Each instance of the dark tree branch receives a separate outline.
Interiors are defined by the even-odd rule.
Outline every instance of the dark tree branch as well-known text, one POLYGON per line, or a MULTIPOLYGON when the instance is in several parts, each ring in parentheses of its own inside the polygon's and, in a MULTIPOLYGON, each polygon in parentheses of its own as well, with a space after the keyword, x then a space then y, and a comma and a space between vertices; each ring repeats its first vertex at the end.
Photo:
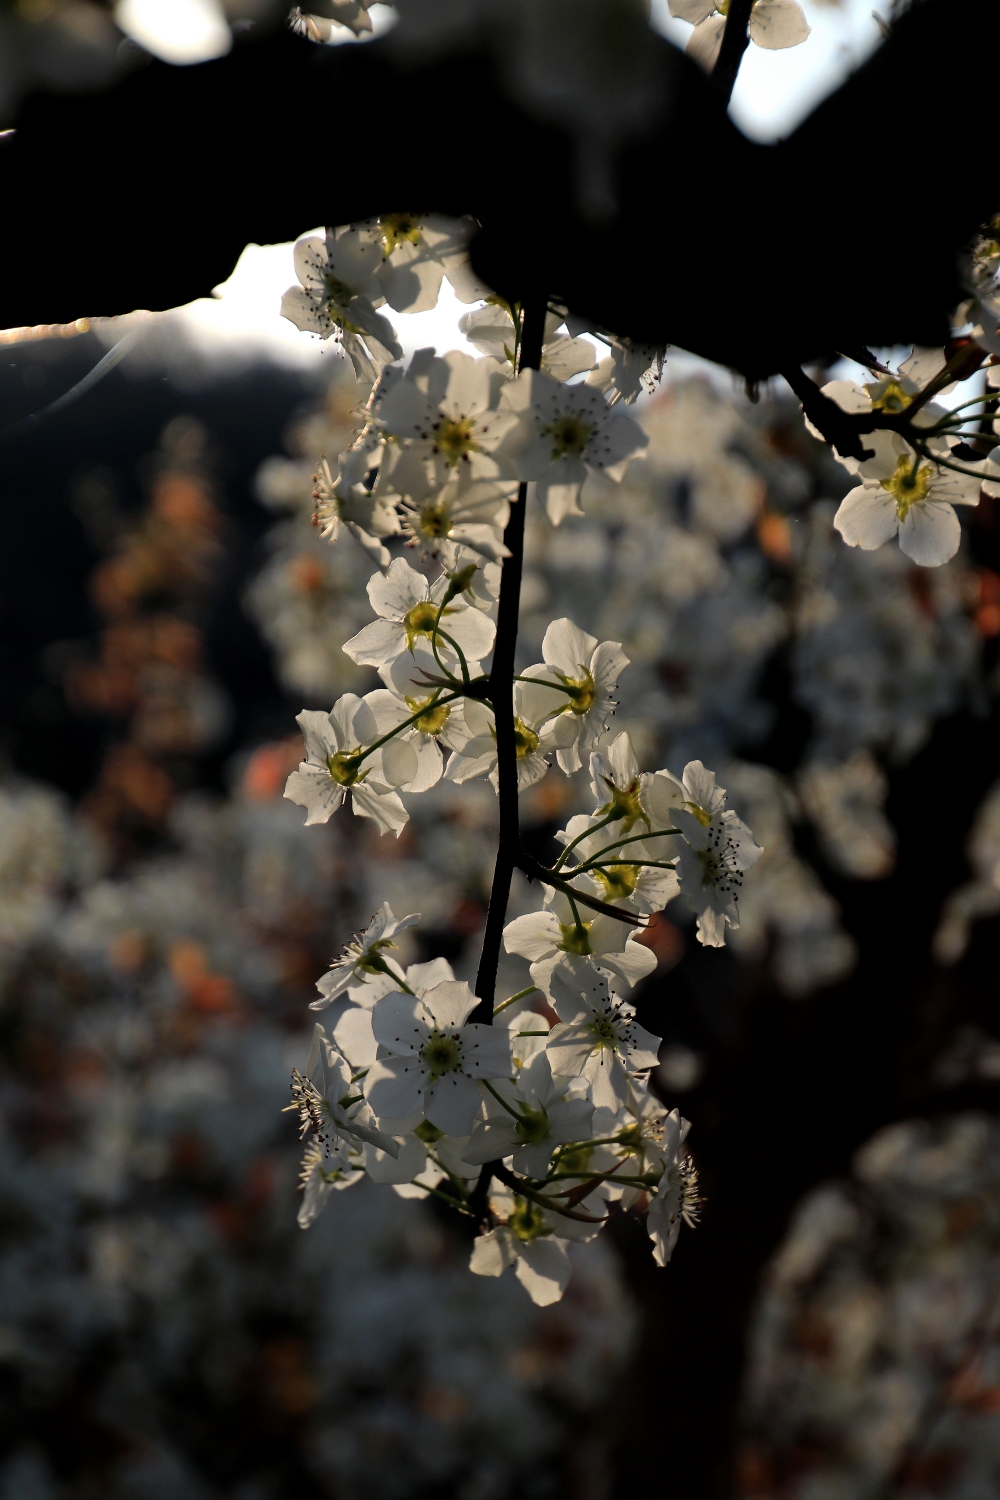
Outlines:
POLYGON ((754 0, 731 0, 719 53, 711 75, 711 81, 728 104, 731 97, 743 56, 749 43, 749 22, 754 0))
MULTIPOLYGON (((469 1020, 492 1024, 497 968, 513 870, 522 860, 519 829, 517 756, 512 708, 512 698, 528 485, 522 482, 503 537, 510 555, 503 560, 495 642, 488 690, 494 711, 498 766, 499 831, 497 857, 475 991, 481 1001, 469 1020)), ((524 306, 519 369, 539 369, 547 305, 546 297, 530 299, 524 306)))

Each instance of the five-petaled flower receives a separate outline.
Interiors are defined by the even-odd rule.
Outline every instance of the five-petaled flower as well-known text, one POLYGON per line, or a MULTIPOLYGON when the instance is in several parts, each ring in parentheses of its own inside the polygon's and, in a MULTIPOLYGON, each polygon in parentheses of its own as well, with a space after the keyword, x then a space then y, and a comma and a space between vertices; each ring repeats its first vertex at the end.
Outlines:
POLYGON ((467 1020, 479 1002, 466 983, 445 981, 425 991, 420 997, 393 991, 376 1002, 372 1012, 372 1028, 382 1054, 369 1070, 364 1081, 364 1094, 380 1121, 403 1121, 420 1114, 447 1135, 468 1135, 483 1097, 476 1079, 506 1077, 511 1070, 510 1041, 507 1031, 467 1020))

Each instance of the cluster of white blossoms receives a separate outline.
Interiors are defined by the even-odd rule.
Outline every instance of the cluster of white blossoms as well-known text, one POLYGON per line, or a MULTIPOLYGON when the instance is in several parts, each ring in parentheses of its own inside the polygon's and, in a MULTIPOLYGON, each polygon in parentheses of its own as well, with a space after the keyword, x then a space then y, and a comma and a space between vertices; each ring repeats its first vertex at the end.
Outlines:
MULTIPOLYGON (((301 285, 286 294, 283 310, 299 327, 339 341, 361 383, 352 439, 335 461, 321 460, 314 483, 314 522, 321 537, 334 542, 343 528, 377 566, 367 590, 374 617, 342 645, 358 669, 374 669, 383 686, 300 715, 306 758, 289 778, 285 796, 325 823, 346 801, 355 814, 398 836, 409 818, 407 798, 446 783, 488 782, 527 791, 556 767, 568 777, 589 767, 595 807, 557 835, 562 849, 549 868, 532 859, 521 865, 541 889, 541 910, 517 915, 502 934, 507 952, 528 962, 532 985, 495 1005, 490 980, 477 996, 442 959, 401 969, 388 957, 398 930, 387 902, 320 992, 330 1007, 294 1094, 307 1135, 302 1223, 313 1218, 330 1191, 368 1175, 405 1193, 443 1197, 478 1229, 471 1269, 490 1275, 510 1266, 539 1303, 560 1296, 569 1275, 568 1242, 597 1234, 613 1207, 645 1210, 657 1260, 665 1263, 684 1217, 692 1220, 698 1203, 684 1138, 686 1127, 646 1087, 659 1045, 638 1023, 626 993, 656 966, 641 933, 650 916, 680 895, 696 912, 699 941, 719 947, 736 927, 742 878, 763 852, 700 760, 691 760, 682 776, 641 772, 627 732, 606 743, 620 672, 629 664, 619 640, 599 640, 568 618, 549 620, 541 641, 542 660, 514 672, 510 620, 516 617, 519 558, 511 574, 515 615, 506 612, 509 649, 502 671, 493 667, 516 510, 536 497, 553 526, 582 515, 586 486, 620 484, 648 436, 625 409, 660 373, 663 351, 640 349, 548 308, 531 369, 521 357, 525 314, 477 285, 464 254, 472 223, 405 214, 312 236, 296 248, 301 285), (421 349, 403 366, 395 331, 381 308, 422 311, 433 304, 447 276, 462 301, 477 304, 460 321, 478 355, 421 349), (611 352, 598 361, 594 333, 611 352)), ((870 550, 898 534, 902 549, 917 564, 936 566, 953 556, 961 538, 955 507, 999 487, 1000 468, 969 442, 969 408, 976 419, 992 397, 986 393, 950 411, 933 403, 987 358, 968 338, 947 351, 917 350, 898 372, 872 365, 872 382, 834 381, 823 393, 847 412, 886 423, 861 435, 869 456, 838 457, 860 483, 844 498, 833 523, 848 544, 870 550)), ((746 505, 760 500, 750 479, 746 505)))
POLYGON ((315 525, 332 542, 344 526, 377 565, 366 590, 375 618, 342 645, 352 662, 376 671, 383 686, 298 715, 306 754, 284 793, 321 824, 349 800, 354 813, 399 836, 409 816, 405 798, 447 782, 489 781, 500 791, 506 743, 519 793, 556 768, 568 776, 589 767, 595 810, 570 819, 552 868, 535 865, 543 908, 507 924, 503 945, 530 962, 531 985, 496 1005, 456 978, 443 958, 402 968, 392 960, 396 934, 419 918, 395 919, 388 902, 319 984, 324 1019, 292 1091, 307 1143, 301 1223, 309 1224, 331 1191, 368 1176, 407 1195, 434 1194, 476 1224, 472 1271, 497 1276, 509 1265, 538 1304, 560 1297, 570 1274, 567 1244, 595 1237, 613 1209, 644 1210, 658 1263, 668 1261, 682 1223, 697 1217, 696 1176, 684 1149, 687 1123, 659 1103, 646 1086, 660 1043, 638 1023, 626 992, 657 965, 641 934, 649 916, 681 894, 697 913, 699 940, 718 947, 738 921, 739 886, 762 852, 699 760, 682 777, 640 771, 628 733, 604 744, 626 655, 617 641, 600 641, 564 617, 548 623, 539 662, 499 674, 492 668, 512 511, 535 495, 554 526, 577 514, 590 475, 616 484, 648 445, 646 433, 624 408, 659 371, 663 355, 608 339, 612 353, 598 363, 594 344, 550 311, 542 334, 540 369, 522 368, 523 313, 477 287, 462 253, 470 225, 399 215, 300 241, 295 254, 301 285, 286 294, 282 309, 299 327, 342 342, 366 391, 352 444, 315 477, 315 525), (480 356, 419 350, 403 368, 394 330, 379 307, 418 311, 431 306, 446 275, 463 299, 484 303, 462 321, 480 356), (404 543, 412 558, 390 555, 390 542, 404 543), (496 724, 505 702, 514 734, 496 724))

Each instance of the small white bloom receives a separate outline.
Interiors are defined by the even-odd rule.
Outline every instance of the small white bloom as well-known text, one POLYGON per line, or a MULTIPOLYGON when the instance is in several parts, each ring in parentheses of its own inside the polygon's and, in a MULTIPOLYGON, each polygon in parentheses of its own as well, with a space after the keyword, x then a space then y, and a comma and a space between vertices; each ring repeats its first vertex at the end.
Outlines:
POLYGON ((427 677, 440 674, 432 654, 421 647, 412 654, 406 653, 382 671, 392 686, 391 690, 377 690, 367 697, 375 715, 380 735, 418 715, 415 721, 397 736, 398 741, 412 746, 416 757, 416 770, 413 779, 401 785, 401 790, 412 793, 426 792, 440 780, 444 767, 441 746, 452 750, 462 748, 468 739, 460 701, 440 702, 447 694, 447 690, 427 686, 427 677))
POLYGON ((476 279, 468 255, 468 243, 477 226, 471 218, 451 218, 438 214, 397 213, 385 215, 365 227, 381 242, 385 258, 378 276, 387 301, 397 312, 415 313, 433 308, 438 300, 442 279, 447 278, 459 300, 468 303, 484 300, 491 295, 490 289, 476 279))
POLYGON ((402 528, 423 556, 437 556, 448 570, 455 566, 458 547, 463 545, 477 554, 498 562, 509 554, 502 537, 510 515, 510 505, 518 496, 515 482, 473 479, 463 465, 449 472, 443 483, 438 465, 428 462, 416 450, 405 448, 378 487, 378 495, 398 494, 402 500, 402 528))
POLYGON ((630 461, 642 455, 649 439, 635 420, 610 408, 599 391, 585 384, 565 386, 543 372, 526 369, 506 385, 500 399, 500 409, 518 420, 505 439, 501 452, 520 480, 536 481, 538 496, 555 526, 567 516, 583 514, 578 501, 587 473, 600 473, 617 482, 621 480, 630 461))
POLYGON ((684 835, 678 847, 678 872, 685 901, 698 913, 697 937, 705 946, 724 946, 726 927, 739 927, 738 895, 743 883, 744 873, 755 865, 763 852, 744 823, 730 809, 709 814, 702 809, 677 806, 673 813, 674 822, 684 835))
MULTIPOLYGON (((759 47, 770 50, 783 49, 798 45, 807 39, 811 29, 797 0, 755 0, 750 14, 749 39, 759 47)), ((719 15, 716 0, 667 0, 671 14, 693 24, 695 29, 688 41, 686 50, 706 71, 711 72, 718 57, 726 21, 727 5, 719 15)))
POLYGON ((589 1095, 596 1107, 616 1111, 624 1107, 628 1098, 628 1075, 647 1071, 656 1066, 661 1039, 653 1035, 635 1021, 633 1007, 608 994, 606 982, 598 979, 583 995, 571 996, 566 988, 561 989, 556 1000, 560 1023, 553 1028, 546 1043, 546 1051, 554 1074, 566 1078, 583 1077, 587 1082, 589 1095))
POLYGON ((901 550, 915 562, 924 566, 939 566, 955 555, 961 541, 961 529, 954 505, 978 505, 982 481, 988 471, 973 476, 942 468, 928 459, 920 458, 901 436, 881 429, 865 437, 865 444, 875 449, 873 457, 858 464, 857 473, 862 482, 842 500, 833 522, 847 544, 872 551, 898 534, 901 550))
POLYGON ((529 1200, 511 1195, 510 1220, 476 1239, 471 1253, 470 1270, 477 1275, 498 1277, 507 1269, 513 1267, 515 1274, 535 1305, 546 1306, 560 1300, 569 1282, 571 1267, 565 1241, 554 1236, 543 1216, 544 1211, 529 1200))
POLYGON ((384 300, 377 276, 382 257, 382 246, 370 233, 362 229, 343 227, 327 229, 325 239, 313 235, 297 241, 294 251, 295 270, 301 284, 284 292, 280 313, 304 331, 316 333, 323 339, 336 337, 351 358, 359 379, 374 384, 383 366, 403 356, 390 321, 375 310, 384 300))
POLYGON ((467 1162, 477 1165, 511 1156, 514 1171, 535 1177, 544 1177, 554 1148, 568 1142, 587 1140, 592 1133, 593 1105, 583 1098, 566 1099, 566 1081, 553 1080, 550 1059, 543 1049, 531 1055, 522 1065, 514 1081, 500 1081, 495 1087, 516 1115, 491 1097, 485 1101, 485 1117, 477 1122, 463 1154, 467 1162))
POLYGON ((671 836, 673 807, 685 799, 683 787, 667 772, 641 773, 629 735, 623 731, 607 748, 592 753, 590 762, 591 788, 596 802, 595 821, 605 821, 618 840, 641 838, 649 858, 670 861, 676 854, 676 838, 671 836))
POLYGON ((633 404, 641 392, 651 395, 661 380, 666 351, 665 347, 634 342, 630 339, 613 338, 610 342, 611 353, 587 376, 587 384, 602 390, 611 406, 620 401, 633 404))
MULTIPOLYGON (((513 319, 507 305, 498 299, 494 299, 485 306, 464 315, 459 322, 459 328, 479 351, 497 360, 505 360, 514 366, 515 331, 513 319)), ((558 333, 562 320, 555 314, 547 312, 541 356, 541 368, 558 381, 567 381, 575 375, 593 369, 596 358, 594 345, 587 340, 558 333)))
POLYGON ((677 848, 655 849, 641 839, 622 844, 620 828, 609 825, 602 826, 603 820, 596 815, 575 815, 556 836, 561 843, 574 845, 570 855, 576 864, 564 866, 566 877, 605 901, 618 904, 629 903, 637 912, 650 913, 662 910, 681 890, 675 868, 660 868, 665 859, 673 859, 677 848), (578 874, 578 867, 595 861, 590 870, 578 874))
POLYGON ((340 456, 337 478, 333 476, 326 460, 322 458, 314 478, 313 497, 315 504, 313 522, 322 537, 332 543, 337 541, 342 523, 380 568, 388 568, 391 555, 379 539, 400 533, 400 520, 393 505, 380 497, 374 497, 362 484, 353 482, 350 476, 356 460, 356 449, 350 449, 340 456))
POLYGON ((682 1147, 691 1125, 674 1110, 664 1121, 662 1151, 664 1159, 664 1169, 647 1217, 647 1230, 653 1242, 653 1254, 657 1265, 664 1266, 669 1262, 678 1239, 682 1222, 694 1228, 699 1217, 698 1176, 689 1156, 682 1154, 682 1147))
POLYGON ((317 42, 327 42, 341 28, 345 28, 357 36, 372 32, 373 28, 368 9, 373 0, 321 0, 327 14, 314 14, 297 6, 293 6, 288 22, 295 30, 317 42))
POLYGON ((382 834, 391 830, 398 835, 409 816, 393 788, 413 779, 416 772, 416 756, 413 747, 392 742, 362 759, 363 750, 378 738, 376 719, 368 702, 351 693, 340 698, 330 714, 306 709, 296 717, 305 739, 306 759, 288 778, 283 796, 307 810, 306 825, 327 822, 350 790, 354 814, 372 819, 382 834))
POLYGON ((610 972, 629 987, 656 968, 656 957, 648 947, 638 942, 635 927, 603 913, 591 911, 580 905, 575 912, 567 896, 546 885, 545 909, 517 917, 504 928, 505 949, 529 959, 532 980, 559 1010, 559 996, 565 992, 575 1002, 581 992, 590 992, 596 980, 594 964, 610 972))
POLYGON ((432 465, 441 484, 460 465, 474 479, 495 479, 503 476, 495 455, 500 440, 517 423, 513 413, 497 410, 500 392, 507 380, 506 367, 490 359, 477 359, 455 350, 437 358, 432 348, 416 351, 403 378, 395 380, 380 398, 375 415, 387 433, 406 442, 408 448, 391 450, 382 464, 387 482, 392 476, 392 463, 417 456, 432 465))
POLYGON ((331 1157, 326 1155, 322 1146, 315 1138, 306 1143, 300 1168, 300 1189, 304 1195, 297 1217, 300 1228, 307 1229, 323 1210, 331 1192, 351 1186, 365 1177, 363 1149, 350 1147, 344 1142, 344 1150, 331 1157))
POLYGON ((619 642, 598 642, 596 638, 583 631, 566 617, 549 623, 542 644, 543 663, 528 667, 523 675, 542 683, 555 682, 550 695, 549 717, 563 716, 575 731, 575 739, 557 750, 558 765, 568 775, 582 768, 583 760, 606 729, 618 702, 614 697, 621 671, 629 664, 619 642))
MULTIPOLYGON (((383 242, 384 260, 379 272, 379 280, 387 302, 397 312, 418 313, 436 306, 443 277, 455 278, 464 291, 471 272, 466 247, 476 224, 470 219, 455 219, 436 214, 396 213, 382 216, 367 228, 383 242)), ((486 296, 487 289, 477 286, 475 290, 486 296)), ((461 300, 479 300, 464 296, 461 300)))
POLYGON ((437 984, 454 980, 453 970, 446 960, 438 958, 425 963, 410 965, 401 976, 386 965, 386 972, 375 973, 368 983, 349 987, 346 997, 330 1013, 335 1019, 332 1029, 333 1041, 356 1073, 366 1070, 377 1060, 378 1048, 372 1025, 372 1011, 375 1003, 386 995, 398 990, 419 997, 437 984))
POLYGON ((560 1299, 569 1281, 571 1265, 567 1251, 567 1241, 589 1241, 600 1231, 605 1216, 603 1195, 593 1194, 575 1206, 573 1219, 557 1211, 558 1196, 567 1184, 553 1183, 538 1195, 553 1200, 553 1209, 548 1209, 534 1197, 530 1198, 516 1194, 504 1184, 495 1181, 490 1190, 490 1211, 501 1223, 474 1242, 469 1268, 477 1275, 499 1276, 510 1267, 536 1305, 548 1305, 560 1299))
POLYGON ((511 1069, 510 1043, 507 1031, 466 1021, 479 1002, 466 983, 444 981, 416 997, 393 991, 378 1001, 372 1011, 373 1031, 384 1054, 372 1067, 365 1078, 365 1095, 379 1120, 404 1120, 420 1112, 437 1128, 453 1136, 468 1135, 482 1098, 476 1079, 509 1077, 511 1069))
MULTIPOLYGON (((515 682, 513 694, 514 731, 519 793, 542 779, 548 768, 547 754, 573 744, 577 729, 563 716, 552 718, 550 714, 551 690, 532 683, 515 682)), ((484 702, 466 698, 462 710, 468 737, 449 761, 445 774, 447 779, 460 783, 485 777, 498 787, 498 762, 494 713, 484 702)))
POLYGON ((451 647, 450 640, 460 648, 468 661, 481 661, 492 648, 496 627, 483 611, 468 606, 462 593, 444 607, 438 623, 439 608, 449 587, 449 578, 444 574, 432 585, 402 558, 396 558, 386 573, 373 575, 368 586, 368 595, 373 608, 381 618, 371 623, 344 644, 344 652, 359 664, 381 667, 390 663, 405 652, 413 652, 418 643, 430 643, 437 627, 438 654, 454 668, 458 656, 451 647))
POLYGON ((316 984, 322 998, 309 1006, 316 1011, 325 1008, 346 991, 356 1003, 365 1003, 360 992, 372 988, 372 980, 381 979, 394 988, 394 982, 403 976, 385 952, 397 947, 394 939, 397 934, 416 925, 421 918, 418 912, 399 919, 395 918, 389 903, 385 902, 364 931, 346 944, 342 954, 316 984))

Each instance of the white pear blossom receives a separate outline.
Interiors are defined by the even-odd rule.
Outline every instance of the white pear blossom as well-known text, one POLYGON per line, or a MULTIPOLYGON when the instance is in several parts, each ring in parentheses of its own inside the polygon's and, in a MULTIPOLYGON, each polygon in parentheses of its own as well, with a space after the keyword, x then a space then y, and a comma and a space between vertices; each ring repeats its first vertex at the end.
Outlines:
MULTIPOLYGON (((755 0, 751 12, 749 27, 749 39, 759 47, 770 50, 789 48, 805 41, 811 31, 798 0, 755 0)), ((693 24, 695 29, 688 41, 686 51, 707 71, 711 71, 717 59, 726 22, 728 4, 719 5, 716 0, 668 0, 670 14, 693 24)))
POLYGON ((500 398, 500 409, 517 421, 505 439, 501 452, 520 480, 536 481, 538 496, 555 526, 568 516, 583 514, 578 501, 587 473, 599 473, 620 482, 630 461, 642 455, 649 438, 632 418, 609 407, 600 391, 585 384, 565 386, 543 372, 526 369, 505 387, 500 398))
POLYGON ((629 734, 622 732, 607 748, 592 753, 590 762, 591 788, 596 803, 595 820, 606 824, 619 839, 641 839, 649 857, 661 861, 672 860, 677 852, 672 816, 673 808, 684 799, 683 788, 668 772, 644 773, 640 771, 629 734))
POLYGON ((444 767, 441 746, 453 750, 463 748, 468 737, 460 703, 449 699, 448 690, 427 686, 427 676, 440 673, 432 654, 421 647, 415 652, 396 659, 385 671, 393 690, 376 690, 368 696, 381 736, 418 715, 414 722, 396 736, 397 741, 412 746, 416 759, 416 770, 412 779, 401 785, 401 789, 412 794, 427 791, 440 780, 444 767))
POLYGON ((693 1228, 698 1220, 699 1207, 697 1174, 689 1157, 682 1153, 682 1147, 691 1126, 674 1109, 663 1122, 662 1154, 664 1158, 664 1169, 647 1217, 647 1230, 653 1243, 654 1260, 661 1267, 668 1263, 678 1240, 682 1222, 693 1228))
POLYGON ((702 809, 677 806, 672 816, 685 837, 678 841, 678 872, 685 901, 698 913, 697 932, 699 941, 706 946, 724 946, 726 927, 739 927, 738 898, 745 872, 754 866, 763 853, 747 827, 731 809, 709 814, 702 809))
POLYGON ((505 366, 491 359, 478 359, 455 350, 439 358, 431 348, 415 353, 403 378, 394 381, 379 399, 375 415, 386 433, 407 443, 404 449, 392 444, 383 465, 386 481, 392 478, 392 464, 420 457, 432 465, 442 485, 451 472, 461 465, 472 479, 505 478, 495 452, 503 436, 517 424, 514 412, 497 410, 501 391, 509 379, 505 366))
MULTIPOLYGON (((515 325, 508 306, 499 299, 492 299, 487 305, 465 314, 459 321, 459 328, 480 352, 498 360, 505 360, 513 367, 515 360, 515 325)), ((593 368, 597 360, 594 345, 588 340, 558 333, 563 321, 558 314, 547 313, 541 355, 541 368, 558 381, 566 381, 593 368)))
POLYGON ((481 300, 489 291, 475 280, 468 258, 468 242, 476 226, 470 218, 456 219, 437 214, 403 213, 385 214, 367 228, 382 241, 385 258, 379 272, 379 279, 386 301, 398 313, 417 313, 429 310, 437 304, 442 280, 447 276, 461 301, 481 300))
POLYGON ((421 918, 418 912, 396 919, 388 902, 384 902, 365 930, 346 944, 342 953, 315 985, 322 999, 311 1003, 311 1010, 323 1009, 346 992, 355 1003, 365 1004, 362 994, 374 989, 373 981, 381 980, 392 988, 403 976, 386 952, 397 947, 394 940, 397 934, 416 925, 421 918))
POLYGON ((653 1035, 635 1021, 633 1007, 609 994, 606 982, 596 977, 583 994, 571 995, 567 987, 560 988, 556 1001, 560 1021, 549 1034, 545 1049, 554 1075, 570 1078, 581 1076, 587 1081, 589 1096, 596 1107, 619 1111, 628 1101, 628 1076, 647 1071, 656 1066, 661 1039, 653 1035))
POLYGON ((367 230, 344 227, 327 230, 325 238, 309 236, 296 242, 293 260, 300 285, 289 289, 282 298, 281 313, 303 331, 315 333, 324 339, 336 337, 352 360, 359 379, 374 384, 383 366, 403 356, 390 321, 375 310, 384 300, 377 274, 382 260, 382 245, 367 230))
POLYGON ((395 831, 397 838, 409 815, 393 788, 414 779, 418 762, 412 746, 391 741, 369 755, 362 754, 378 737, 376 718, 368 701, 350 693, 340 698, 329 715, 317 710, 305 710, 296 717, 305 739, 306 759, 288 778, 283 796, 307 810, 306 825, 327 822, 350 790, 354 814, 373 820, 381 833, 395 831))
POLYGON ((442 982, 425 991, 420 998, 394 991, 378 1000, 372 1011, 372 1027, 383 1054, 370 1069, 364 1081, 365 1096, 379 1120, 401 1121, 421 1112, 430 1123, 451 1136, 468 1135, 483 1096, 476 1079, 509 1077, 511 1069, 510 1042, 505 1030, 466 1021, 479 1002, 465 982, 442 982))
POLYGON ((627 338, 610 338, 610 352, 587 377, 587 384, 595 387, 603 392, 610 407, 623 400, 625 404, 633 404, 641 392, 652 394, 661 379, 667 350, 661 346, 637 343, 627 338))
POLYGON ((300 1188, 304 1196, 297 1215, 297 1221, 301 1229, 308 1229, 322 1211, 331 1192, 354 1185, 365 1177, 364 1150, 352 1146, 345 1141, 342 1149, 332 1156, 327 1156, 318 1140, 312 1139, 305 1144, 300 1170, 300 1188))
POLYGON ((469 1266, 475 1275, 498 1276, 510 1267, 534 1302, 543 1306, 559 1300, 568 1284, 571 1268, 567 1247, 570 1241, 590 1241, 599 1231, 605 1216, 603 1196, 592 1194, 572 1208, 573 1218, 558 1212, 557 1206, 564 1184, 553 1184, 530 1197, 517 1194, 506 1184, 494 1182, 490 1191, 490 1211, 500 1222, 488 1233, 476 1239, 469 1266), (551 1210, 540 1200, 547 1198, 554 1202, 551 1210))
POLYGON ((843 499, 832 523, 848 545, 873 551, 898 534, 901 551, 922 566, 940 566, 956 554, 961 540, 961 529, 954 505, 978 505, 982 480, 986 473, 971 475, 944 468, 921 456, 897 433, 879 430, 865 436, 866 445, 874 449, 874 456, 858 464, 857 473, 862 482, 843 499))
POLYGON ((342 27, 357 36, 372 32, 373 28, 369 10, 372 0, 312 0, 317 7, 322 6, 322 10, 317 13, 294 6, 288 19, 293 28, 316 42, 328 42, 342 27))
POLYGON ((571 818, 565 829, 555 835, 560 842, 574 846, 571 852, 575 864, 564 866, 567 878, 572 878, 574 886, 587 890, 607 902, 629 906, 638 912, 651 913, 661 910, 681 891, 676 868, 662 868, 664 852, 670 858, 676 856, 676 848, 655 849, 641 839, 622 844, 620 830, 606 824, 596 815, 581 814, 571 818), (594 861, 591 869, 580 872, 578 868, 594 861))
MULTIPOLYGON (((548 755, 572 744, 576 737, 576 728, 563 716, 553 718, 550 713, 551 691, 532 682, 515 682, 513 693, 514 729, 519 793, 541 779, 548 769, 548 755)), ((462 711, 468 737, 451 758, 445 772, 446 778, 459 783, 478 778, 488 778, 496 789, 498 782, 498 763, 494 713, 486 704, 476 699, 465 699, 462 711)))
POLYGON ((618 702, 614 696, 621 671, 629 664, 619 642, 603 642, 583 631, 566 617, 548 624, 542 643, 543 663, 528 667, 522 676, 556 684, 550 693, 550 717, 563 716, 575 731, 575 739, 557 750, 558 765, 568 775, 580 769, 586 756, 606 729, 618 702))
POLYGON ((528 1199, 509 1194, 509 1202, 501 1202, 494 1198, 498 1211, 507 1210, 507 1220, 474 1241, 469 1268, 476 1275, 497 1277, 510 1267, 530 1297, 537 1305, 546 1306, 560 1300, 569 1282, 571 1267, 565 1240, 554 1235, 543 1209, 528 1199))
MULTIPOLYGON (((850 380, 840 379, 829 382, 822 387, 822 393, 850 414, 866 414, 879 410, 892 417, 910 408, 915 396, 945 367, 944 350, 917 347, 899 367, 898 373, 881 374, 862 385, 850 380)), ((934 401, 926 403, 912 415, 913 425, 929 427, 945 414, 945 408, 934 401)), ((841 454, 834 448, 839 463, 851 473, 857 473, 861 461, 841 454)), ((808 417, 804 417, 806 428, 819 440, 826 441, 808 417)), ((862 442, 867 447, 872 446, 870 434, 862 434, 862 442)), ((942 393, 952 389, 950 385, 942 388, 942 393)))
POLYGON ((362 1096, 352 1076, 351 1066, 328 1036, 320 1023, 315 1023, 304 1079, 294 1091, 293 1107, 298 1109, 301 1134, 311 1127, 319 1139, 328 1143, 338 1134, 346 1137, 355 1144, 369 1143, 393 1156, 397 1154, 392 1138, 377 1128, 372 1110, 362 1096), (317 1113, 317 1099, 322 1100, 322 1109, 317 1113))
POLYGON ((630 987, 655 969, 657 960, 651 949, 638 942, 636 928, 611 916, 572 904, 569 896, 546 885, 544 910, 515 918, 504 929, 505 949, 529 959, 531 979, 560 1012, 560 998, 564 993, 576 998, 582 990, 590 991, 595 981, 594 964, 616 976, 618 981, 630 987))
POLYGON ((449 588, 449 579, 445 573, 432 584, 402 558, 396 558, 385 575, 375 573, 368 585, 369 600, 379 619, 369 624, 343 645, 344 652, 357 663, 378 668, 390 663, 405 652, 413 652, 417 644, 428 644, 436 633, 439 655, 453 665, 458 661, 452 642, 462 651, 468 661, 480 661, 492 648, 496 627, 482 610, 470 608, 462 591, 440 609, 449 588))
POLYGON ((593 1105, 585 1099, 566 1097, 566 1079, 553 1079, 549 1057, 543 1049, 526 1058, 514 1081, 502 1080, 495 1086, 508 1108, 491 1097, 484 1102, 484 1116, 477 1121, 463 1155, 467 1163, 478 1164, 510 1157, 514 1170, 538 1178, 545 1175, 554 1148, 563 1143, 587 1140, 592 1133, 593 1105))
POLYGON ((322 537, 334 544, 338 539, 342 523, 378 567, 388 568, 391 555, 380 539, 400 533, 400 519, 393 505, 381 498, 374 496, 360 484, 349 480, 350 468, 343 461, 353 456, 353 449, 341 456, 338 475, 334 477, 326 460, 321 458, 314 480, 313 497, 315 504, 313 521, 322 537))
POLYGON ((399 496, 402 502, 400 518, 403 530, 422 557, 436 556, 447 570, 454 568, 460 545, 496 563, 509 554, 502 537, 510 515, 510 504, 517 499, 517 482, 474 479, 462 464, 442 477, 438 466, 412 448, 396 449, 399 457, 380 479, 377 491, 380 497, 399 496))
POLYGON ((454 974, 446 959, 438 958, 426 962, 411 965, 402 973, 386 964, 386 972, 376 972, 366 984, 352 986, 347 992, 347 998, 331 1013, 335 1018, 331 1034, 335 1044, 357 1073, 368 1069, 376 1061, 378 1047, 372 1025, 372 1011, 375 1003, 385 995, 397 990, 419 996, 439 983, 454 980, 454 974))

